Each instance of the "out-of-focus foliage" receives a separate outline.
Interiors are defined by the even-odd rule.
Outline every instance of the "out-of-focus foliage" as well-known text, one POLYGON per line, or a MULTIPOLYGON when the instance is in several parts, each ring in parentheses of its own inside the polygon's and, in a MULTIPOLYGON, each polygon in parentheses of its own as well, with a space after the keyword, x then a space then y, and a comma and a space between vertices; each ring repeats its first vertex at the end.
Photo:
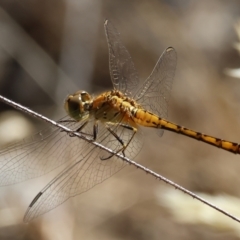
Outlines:
MULTIPOLYGON (((232 69, 226 68, 225 73, 230 76, 233 77, 240 78, 240 69, 238 68, 232 69)), ((235 25, 235 30, 237 34, 239 40, 240 40, 240 20, 238 20, 235 25)), ((235 49, 236 49, 239 54, 240 52, 240 45, 239 41, 237 43, 236 41, 233 45, 235 49)))
MULTIPOLYGON (((239 64, 239 56, 232 47, 232 43, 238 41, 234 25, 240 14, 240 1, 178 1, 140 0, 124 1, 110 0, 106 1, 78 0, 0 0, 0 94, 23 104, 49 117, 56 119, 64 115, 62 107, 65 96, 79 89, 97 93, 112 88, 108 68, 108 50, 103 28, 104 19, 109 17, 121 34, 121 38, 131 55, 141 78, 145 79, 149 75, 163 50, 172 45, 178 52, 178 64, 169 109, 169 120, 193 129, 218 137, 240 143, 240 82, 223 74, 225 68, 237 68, 239 64)), ((211 224, 202 223, 195 220, 187 222, 176 217, 157 196, 164 192, 163 184, 137 170, 130 166, 107 181, 88 192, 69 201, 56 209, 27 225, 22 223, 22 218, 28 205, 33 198, 58 172, 53 172, 44 177, 12 186, 0 188, 0 239, 166 239, 240 239, 239 235, 230 228, 220 230, 211 224)), ((240 157, 173 133, 165 132, 161 139, 151 130, 146 132, 146 139, 144 148, 135 160, 193 191, 206 193, 210 195, 218 195, 223 192, 236 198, 240 197, 240 157)), ((14 124, 21 125, 17 120, 13 122, 12 127, 1 130, 1 125, 6 118, 4 112, 10 108, 1 103, 0 108, 3 115, 0 116, 1 144, 11 131, 18 131, 14 124)), ((193 208, 184 206, 185 215, 194 214, 193 208)), ((39 123, 33 122, 37 132, 39 123)), ((11 121, 15 118, 12 112, 11 121)), ((218 205, 224 207, 224 202, 218 205)))

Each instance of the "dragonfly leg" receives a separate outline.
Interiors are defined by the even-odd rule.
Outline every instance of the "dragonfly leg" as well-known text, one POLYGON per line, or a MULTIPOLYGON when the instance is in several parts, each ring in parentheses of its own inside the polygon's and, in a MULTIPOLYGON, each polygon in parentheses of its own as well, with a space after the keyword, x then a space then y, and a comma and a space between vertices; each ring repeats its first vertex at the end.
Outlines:
MULTIPOLYGON (((77 120, 69 119, 67 120, 60 120, 56 122, 58 123, 75 123, 76 121, 77 120)), ((60 130, 60 132, 64 132, 64 130, 60 130)))
POLYGON ((77 121, 72 119, 68 119, 66 120, 60 120, 56 122, 59 123, 66 123, 73 122, 77 122, 77 121))
MULTIPOLYGON (((78 132, 86 136, 90 136, 93 137, 93 135, 91 134, 86 133, 82 132, 82 128, 83 130, 84 128, 88 123, 88 121, 87 121, 83 123, 80 127, 73 131, 74 132, 78 132)), ((71 137, 75 137, 76 136, 72 133, 69 133, 67 134, 71 137)))
MULTIPOLYGON (((92 133, 88 133, 82 132, 82 128, 83 130, 84 128, 89 122, 87 121, 84 123, 76 130, 73 132, 79 132, 84 135, 87 136, 88 136, 92 137, 91 141, 95 141, 97 139, 98 129, 98 125, 97 121, 94 123, 93 128, 93 133, 91 134, 92 133)), ((69 135, 70 137, 74 137, 75 135, 70 133, 69 135)))
POLYGON ((137 128, 132 127, 132 126, 121 124, 121 126, 132 131, 133 133, 131 137, 127 143, 128 144, 124 145, 123 149, 121 150, 123 154, 123 156, 125 156, 125 152, 124 152, 127 148, 131 142, 137 132, 137 128))
POLYGON ((125 150, 129 145, 137 131, 137 129, 128 125, 122 124, 119 125, 122 127, 128 129, 132 131, 133 131, 133 133, 131 137, 127 143, 126 145, 121 138, 107 125, 106 126, 107 130, 117 139, 115 140, 118 140, 122 146, 123 147, 119 149, 116 153, 112 154, 107 157, 100 157, 101 160, 107 160, 114 156, 116 154, 120 152, 122 152, 122 153, 125 158, 125 152, 124 152, 125 150))
POLYGON ((77 132, 81 132, 81 131, 88 123, 88 121, 84 122, 77 130, 74 131, 77 132))

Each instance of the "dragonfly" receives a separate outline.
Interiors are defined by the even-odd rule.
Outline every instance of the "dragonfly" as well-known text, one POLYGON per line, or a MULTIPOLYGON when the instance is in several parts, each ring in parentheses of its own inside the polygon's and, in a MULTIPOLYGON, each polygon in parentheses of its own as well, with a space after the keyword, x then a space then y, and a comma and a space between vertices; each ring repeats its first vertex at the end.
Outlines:
MULTIPOLYGON (((215 146, 234 153, 240 153, 239 144, 213 137, 178 125, 167 120, 169 100, 177 62, 177 55, 174 47, 169 47, 163 52, 149 77, 142 83, 139 79, 138 75, 130 55, 126 48, 122 43, 118 32, 110 21, 106 20, 104 25, 109 51, 109 63, 110 73, 113 89, 94 97, 85 91, 81 90, 69 95, 65 101, 64 107, 69 116, 58 121, 74 131, 79 132, 102 144, 115 152, 131 158, 135 158, 143 146, 142 127, 157 128, 158 133, 161 137, 164 130, 175 132, 215 146)), ((24 217, 24 221, 28 222, 41 215, 55 208, 70 198, 85 192, 120 171, 126 164, 114 154, 107 153, 88 142, 57 129, 48 128, 29 138, 11 145, 0 151, 0 186, 13 184, 43 175, 62 165, 66 167, 37 194, 30 204, 24 217)))

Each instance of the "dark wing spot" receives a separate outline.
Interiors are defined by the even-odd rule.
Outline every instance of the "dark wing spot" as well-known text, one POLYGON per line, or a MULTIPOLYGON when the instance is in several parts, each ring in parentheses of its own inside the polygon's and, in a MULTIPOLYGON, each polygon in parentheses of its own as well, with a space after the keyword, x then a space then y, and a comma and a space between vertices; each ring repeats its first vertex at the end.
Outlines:
POLYGON ((115 114, 114 112, 114 117, 116 117, 119 113, 120 112, 116 112, 115 114))
POLYGON ((30 209, 37 201, 41 196, 43 193, 41 192, 39 192, 32 201, 30 205, 29 206, 30 209))

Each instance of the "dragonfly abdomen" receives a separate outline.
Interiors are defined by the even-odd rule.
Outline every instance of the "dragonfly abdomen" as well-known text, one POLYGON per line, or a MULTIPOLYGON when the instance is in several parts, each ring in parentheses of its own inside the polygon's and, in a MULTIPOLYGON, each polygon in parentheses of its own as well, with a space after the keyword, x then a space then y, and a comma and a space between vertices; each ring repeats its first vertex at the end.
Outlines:
POLYGON ((135 115, 136 123, 146 127, 162 128, 163 129, 181 134, 195 139, 228 151, 236 154, 240 154, 240 145, 237 143, 232 142, 224 140, 195 131, 176 124, 168 121, 159 117, 156 115, 144 110, 138 110, 135 115))

